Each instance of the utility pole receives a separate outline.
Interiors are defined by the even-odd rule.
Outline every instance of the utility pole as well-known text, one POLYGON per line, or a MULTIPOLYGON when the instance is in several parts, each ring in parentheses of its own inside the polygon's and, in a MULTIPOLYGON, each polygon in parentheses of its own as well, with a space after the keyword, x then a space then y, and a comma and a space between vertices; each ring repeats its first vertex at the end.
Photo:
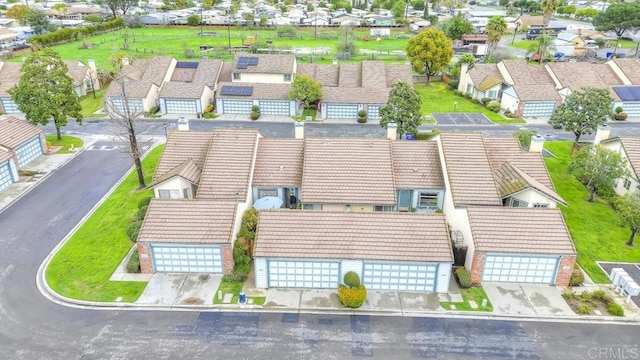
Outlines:
POLYGON ((203 34, 203 9, 201 4, 200 11, 200 35, 202 38, 203 34))

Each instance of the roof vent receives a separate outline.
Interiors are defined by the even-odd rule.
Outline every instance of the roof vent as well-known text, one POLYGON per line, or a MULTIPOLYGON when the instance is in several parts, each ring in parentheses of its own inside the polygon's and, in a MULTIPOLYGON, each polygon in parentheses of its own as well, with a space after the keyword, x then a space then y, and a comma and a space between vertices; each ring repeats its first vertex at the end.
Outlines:
POLYGON ((282 165, 280 165, 279 168, 280 171, 284 171, 284 166, 282 165))

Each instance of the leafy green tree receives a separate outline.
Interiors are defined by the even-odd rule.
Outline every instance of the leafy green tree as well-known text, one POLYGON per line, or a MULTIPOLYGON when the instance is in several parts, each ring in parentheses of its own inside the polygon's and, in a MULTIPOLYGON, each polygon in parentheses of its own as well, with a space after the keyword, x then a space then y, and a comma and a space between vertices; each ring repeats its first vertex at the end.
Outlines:
POLYGON ((465 64, 469 65, 469 69, 470 68, 474 65, 476 61, 474 56, 470 54, 466 54, 461 56, 459 60, 454 65, 452 70, 452 74, 455 78, 459 79, 461 75, 461 73, 460 75, 462 65, 465 64))
POLYGON ((412 8, 417 11, 423 11, 425 7, 425 2, 422 0, 412 0, 411 3, 412 8))
POLYGON ((388 99, 385 105, 380 108, 379 111, 381 117, 380 122, 381 127, 386 128, 390 122, 395 122, 397 125, 397 133, 400 137, 404 134, 413 134, 417 133, 417 127, 422 123, 421 103, 421 99, 413 87, 406 82, 398 81, 391 88, 388 99))
POLYGON ((469 22, 463 19, 461 15, 457 15, 441 24, 441 28, 445 33, 448 38, 453 39, 461 39, 463 35, 468 34, 474 34, 474 29, 473 25, 469 22))
POLYGON ((554 112, 549 120, 549 124, 555 129, 562 129, 575 135, 574 144, 574 148, 577 147, 581 135, 587 134, 591 134, 597 130, 598 126, 603 125, 613 115, 612 108, 612 100, 608 89, 601 89, 597 88, 583 87, 580 91, 576 91, 567 96, 564 103, 559 106, 554 112))
MULTIPOLYGON (((616 50, 617 48, 617 43, 626 31, 629 30, 640 27, 640 2, 634 1, 636 2, 630 2, 616 3, 612 4, 603 12, 593 16, 593 23, 597 30, 602 31, 613 31, 617 34, 616 50)), ((576 14, 578 17, 578 13, 581 9, 576 14)))
POLYGON ((73 80, 68 74, 68 68, 57 53, 51 49, 46 49, 38 53, 31 53, 24 62, 21 68, 22 74, 17 84, 9 90, 11 97, 18 106, 19 110, 24 113, 28 121, 33 124, 47 125, 52 118, 56 127, 57 139, 61 139, 61 127, 65 126, 69 117, 76 118, 77 123, 82 123, 81 105, 73 86, 73 80))
POLYGON ((114 18, 117 18, 119 13, 124 17, 130 9, 138 5, 138 0, 102 0, 103 2, 109 9, 112 13, 114 18))
MULTIPOLYGON (((540 55, 538 60, 540 64, 544 64, 544 59, 553 57, 553 53, 556 49, 553 40, 554 39, 547 35, 540 35, 529 45, 527 54, 531 54, 540 55)), ((532 56, 531 59, 536 60, 535 56, 532 56)))
POLYGON ((569 173, 574 176, 577 180, 582 182, 590 193, 589 202, 594 202, 596 193, 602 196, 611 196, 614 192, 614 183, 616 179, 628 176, 626 164, 621 155, 617 152, 598 146, 589 145, 581 148, 572 158, 568 168, 569 173))
POLYGON ((490 54, 494 52, 497 48, 499 42, 502 36, 506 33, 507 27, 506 22, 503 17, 499 16, 495 16, 490 18, 487 24, 486 28, 486 32, 488 36, 488 50, 490 54))
POLYGON ((26 17, 28 12, 30 8, 28 6, 19 4, 13 6, 8 9, 7 10, 6 15, 8 18, 12 18, 18 20, 20 23, 26 17))
POLYGON ((199 15, 192 15, 187 18, 187 24, 190 26, 197 26, 200 24, 200 20, 201 20, 199 15))
POLYGON ((323 94, 321 90, 322 84, 316 81, 307 75, 296 75, 292 83, 292 86, 289 95, 292 100, 300 101, 304 104, 304 108, 307 109, 309 108, 310 104, 314 103, 320 100, 323 94))
POLYGON ((37 35, 39 35, 53 30, 54 26, 48 20, 46 15, 43 11, 31 9, 27 13, 24 19, 23 18, 23 23, 30 26, 37 35))
POLYGON ((629 239, 626 244, 633 247, 635 236, 640 228, 640 191, 634 191, 616 199, 615 204, 615 208, 618 218, 618 224, 628 228, 632 231, 629 239))
POLYGON ((578 9, 575 13, 575 17, 579 19, 592 19, 596 17, 599 13, 599 11, 595 9, 591 8, 580 8, 582 9, 578 9))
POLYGON ((405 5, 404 1, 397 1, 393 6, 391 9, 392 16, 396 19, 400 19, 404 18, 406 5, 405 5))
POLYGON ((453 55, 452 42, 442 31, 434 28, 427 28, 409 40, 406 49, 407 56, 412 65, 414 71, 427 76, 427 83, 429 83, 431 76, 435 75, 445 66, 449 63, 453 55))
POLYGON ((541 0, 540 3, 543 15, 543 29, 545 29, 548 25, 551 18, 553 14, 561 4, 561 0, 541 0))

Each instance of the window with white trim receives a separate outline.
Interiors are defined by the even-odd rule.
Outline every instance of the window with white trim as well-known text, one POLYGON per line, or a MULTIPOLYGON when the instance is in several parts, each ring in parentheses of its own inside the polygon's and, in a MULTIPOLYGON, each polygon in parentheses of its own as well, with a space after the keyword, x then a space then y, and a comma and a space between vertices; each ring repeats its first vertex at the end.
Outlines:
POLYGON ((276 188, 266 188, 262 189, 258 189, 258 199, 266 197, 276 197, 278 196, 278 192, 276 188))
POLYGON ((233 72, 233 80, 240 80, 241 78, 241 77, 240 73, 236 72, 233 72))
POLYGON ((345 204, 345 211, 347 212, 351 212, 351 205, 347 204, 346 206, 345 204))
POLYGON ((473 92, 473 85, 469 84, 467 86, 466 93, 468 94, 472 94, 473 92))
POLYGON ((303 210, 323 210, 323 208, 322 204, 303 204, 303 210))
POLYGON ((158 194, 159 198, 177 199, 181 198, 181 194, 180 190, 158 190, 158 194))
POLYGON ((283 78, 285 82, 290 82, 292 79, 292 74, 284 74, 283 78))
POLYGON ((490 91, 488 91, 487 96, 487 98, 494 99, 498 98, 497 97, 497 92, 494 90, 490 91))
POLYGON ((626 190, 630 190, 631 182, 629 179, 625 179, 624 182, 624 187, 626 190))
POLYGON ((549 204, 547 203, 534 203, 533 206, 535 208, 548 208, 549 206, 549 204))
POLYGON ((511 202, 511 206, 514 207, 528 207, 528 202, 524 201, 514 198, 512 198, 511 202))
POLYGON ((189 199, 190 197, 190 190, 188 188, 184 188, 183 191, 183 196, 185 199, 189 199))
POLYGON ((394 207, 392 206, 374 206, 374 208, 373 210, 377 212, 389 212, 394 211, 394 207))
POLYGON ((439 194, 436 192, 420 192, 419 194, 418 203, 418 207, 421 208, 436 209, 438 206, 438 200, 439 194))

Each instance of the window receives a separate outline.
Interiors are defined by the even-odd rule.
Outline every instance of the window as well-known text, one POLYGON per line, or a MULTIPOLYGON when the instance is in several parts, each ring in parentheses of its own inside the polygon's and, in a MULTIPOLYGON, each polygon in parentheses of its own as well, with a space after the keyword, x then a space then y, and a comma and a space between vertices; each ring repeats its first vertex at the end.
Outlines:
POLYGON ((374 211, 379 212, 389 212, 393 211, 394 206, 374 206, 374 211))
POLYGON ((264 189, 258 189, 258 199, 265 197, 276 197, 278 196, 278 192, 276 188, 268 188, 264 189))
POLYGON ((292 79, 292 75, 290 74, 284 74, 284 81, 286 82, 290 82, 292 79))
POLYGON ((190 190, 188 188, 184 188, 183 191, 183 196, 185 199, 189 199, 190 197, 190 190))
POLYGON ((473 85, 469 84, 467 86, 466 93, 468 94, 472 94, 473 92, 473 85))
POLYGON ((624 188, 627 190, 629 190, 631 185, 631 181, 629 179, 625 179, 624 182, 624 188))
POLYGON ((159 198, 179 199, 181 196, 180 191, 178 190, 158 190, 158 194, 159 198))
POLYGON ((303 210, 322 210, 322 204, 303 204, 303 210))
POLYGON ((528 202, 516 199, 517 198, 512 198, 511 202, 511 206, 514 207, 528 207, 528 202))
POLYGON ((489 91, 487 95, 487 98, 494 99, 498 98, 497 97, 497 95, 496 91, 489 91))
POLYGON ((419 194, 418 207, 421 208, 437 208, 438 204, 438 193, 426 192, 422 192, 419 194))
POLYGON ((549 206, 549 204, 547 203, 534 203, 533 206, 535 208, 548 208, 549 206))
POLYGON ((346 206, 345 204, 345 211, 347 212, 351 212, 351 205, 347 204, 346 206))
POLYGON ((233 80, 240 80, 241 76, 240 77, 240 73, 236 72, 234 72, 233 75, 233 80))

